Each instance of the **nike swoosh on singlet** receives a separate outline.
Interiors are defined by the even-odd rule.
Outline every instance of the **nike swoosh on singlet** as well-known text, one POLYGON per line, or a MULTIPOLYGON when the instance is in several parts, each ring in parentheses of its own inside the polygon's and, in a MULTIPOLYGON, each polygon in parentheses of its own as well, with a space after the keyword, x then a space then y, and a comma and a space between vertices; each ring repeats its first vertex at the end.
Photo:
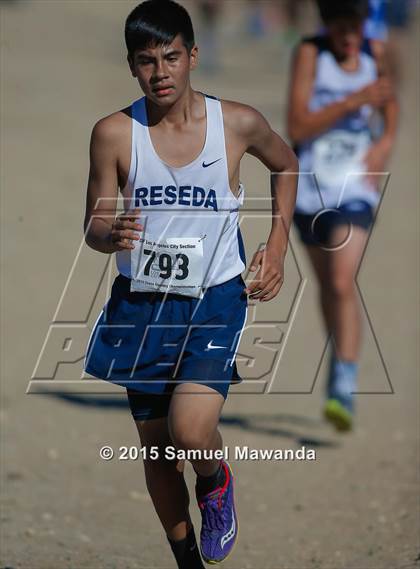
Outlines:
POLYGON ((216 163, 221 160, 223 159, 221 158, 220 158, 216 160, 206 164, 203 160, 202 167, 205 168, 206 168, 216 163))

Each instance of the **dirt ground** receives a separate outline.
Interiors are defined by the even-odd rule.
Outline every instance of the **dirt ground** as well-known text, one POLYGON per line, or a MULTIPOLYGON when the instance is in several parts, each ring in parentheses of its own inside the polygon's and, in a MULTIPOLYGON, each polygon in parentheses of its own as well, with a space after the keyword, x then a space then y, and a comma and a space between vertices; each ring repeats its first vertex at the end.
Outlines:
MULTIPOLYGON (((122 32, 124 18, 135 3, 123 1, 39 1, 1 2, 1 105, 2 355, 1 392, 2 568, 19 569, 169 569, 175 566, 146 490, 141 461, 100 460, 99 448, 106 443, 115 449, 138 444, 137 434, 123 395, 102 382, 80 382, 84 345, 107 292, 104 288, 94 297, 106 256, 81 248, 90 131, 95 121, 141 96, 125 65, 122 32), (68 357, 54 342, 68 337, 68 357), (44 393, 48 387, 62 394, 44 393)), ((231 461, 237 477, 237 503, 241 530, 236 550, 223 566, 227 569, 390 569, 419 567, 418 456, 418 191, 419 187, 418 86, 419 27, 417 18, 400 42, 402 78, 400 132, 390 168, 391 176, 358 278, 367 312, 360 384, 355 432, 342 437, 320 419, 325 362, 321 362, 325 340, 316 303, 316 286, 296 234, 292 234, 284 289, 280 296, 266 307, 250 307, 249 323, 254 325, 244 336, 239 356, 240 369, 248 382, 234 388, 223 412, 222 428, 225 444, 260 449, 315 449, 315 461, 231 461)), ((231 1, 228 6, 217 38, 224 67, 213 75, 197 70, 192 83, 199 90, 248 103, 260 109, 283 136, 289 50, 274 36, 264 40, 249 39, 242 30, 248 3, 231 1)), ((243 229, 248 258, 268 233, 267 214, 254 215, 252 203, 246 203, 243 229)), ((269 175, 253 159, 245 159, 242 176, 249 197, 268 196, 269 175)), ((188 469, 188 483, 193 491, 192 468, 188 469)), ((192 509, 198 532, 198 513, 193 502, 192 509)))

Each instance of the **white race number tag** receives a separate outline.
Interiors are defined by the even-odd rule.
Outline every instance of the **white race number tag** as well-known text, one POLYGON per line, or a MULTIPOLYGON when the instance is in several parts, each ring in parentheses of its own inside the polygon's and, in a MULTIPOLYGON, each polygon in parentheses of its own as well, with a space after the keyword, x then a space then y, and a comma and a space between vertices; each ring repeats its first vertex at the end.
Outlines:
POLYGON ((320 185, 330 187, 342 187, 348 174, 361 174, 365 172, 365 167, 363 160, 371 142, 369 133, 365 132, 357 133, 341 130, 334 130, 318 138, 313 144, 313 157, 312 168, 320 185))
POLYGON ((131 273, 132 277, 130 290, 134 292, 155 291, 179 294, 191 297, 202 298, 203 274, 203 243, 201 237, 170 238, 155 240, 144 234, 135 244, 136 248, 131 251, 131 273))

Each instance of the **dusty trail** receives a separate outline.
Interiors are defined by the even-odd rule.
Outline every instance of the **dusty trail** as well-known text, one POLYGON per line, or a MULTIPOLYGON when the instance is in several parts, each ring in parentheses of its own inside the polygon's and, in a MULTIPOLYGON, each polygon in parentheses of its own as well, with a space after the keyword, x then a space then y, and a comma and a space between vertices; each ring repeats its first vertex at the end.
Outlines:
MULTIPOLYGON (((173 563, 148 496, 140 462, 101 461, 97 452, 104 443, 115 448, 137 444, 137 436, 123 397, 84 398, 24 394, 81 240, 90 129, 96 120, 140 96, 124 62, 121 25, 133 2, 40 2, 3 2, 1 7, 2 217, 2 381, 1 422, 3 439, 2 464, 2 550, 0 566, 27 569, 169 569, 173 563)), ((299 449, 303 444, 316 450, 317 461, 234 461, 241 529, 239 543, 224 569, 383 569, 416 567, 419 520, 416 506, 418 493, 418 330, 416 326, 418 270, 418 135, 415 118, 418 113, 418 70, 415 57, 419 26, 403 41, 404 73, 401 132, 392 162, 390 183, 358 279, 394 389, 392 395, 372 335, 367 327, 362 362, 361 390, 386 393, 359 397, 357 427, 351 436, 337 436, 320 418, 323 369, 312 393, 289 393, 310 390, 323 345, 314 283, 302 250, 293 234, 292 245, 306 285, 302 288, 291 253, 288 260, 287 280, 282 297, 251 316, 257 322, 271 322, 273 313, 286 322, 280 325, 288 340, 275 380, 275 389, 286 393, 265 395, 248 393, 246 387, 236 387, 223 412, 223 432, 226 444, 262 448, 299 449), (300 305, 292 303, 297 289, 300 305), (293 321, 288 316, 292 305, 293 321)), ((193 85, 204 91, 250 103, 264 112, 282 135, 287 76, 286 57, 280 57, 274 41, 265 46, 247 41, 237 31, 243 4, 231 2, 219 36, 226 69, 210 78, 197 71, 193 85)), ((77 273, 59 319, 82 320, 103 257, 88 250, 83 258, 84 274, 77 273)), ((268 177, 250 158, 244 165, 242 176, 249 195, 268 195, 268 177)), ((248 258, 267 231, 267 218, 243 224, 248 258)), ((60 367, 56 381, 80 376, 81 362, 60 367)), ((246 357, 253 354, 250 334, 243 341, 241 368, 245 372, 246 357)), ((100 298, 90 317, 90 326, 101 302, 100 298)), ((76 340, 86 342, 86 330, 76 340)))

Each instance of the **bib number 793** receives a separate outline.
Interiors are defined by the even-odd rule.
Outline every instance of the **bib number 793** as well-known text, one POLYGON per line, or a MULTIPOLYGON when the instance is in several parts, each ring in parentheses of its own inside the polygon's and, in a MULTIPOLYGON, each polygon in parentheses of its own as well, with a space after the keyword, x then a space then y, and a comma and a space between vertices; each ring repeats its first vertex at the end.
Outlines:
POLYGON ((136 249, 131 252, 131 279, 130 292, 136 292, 156 291, 179 294, 202 299, 203 291, 203 243, 201 237, 171 237, 155 239, 150 235, 146 235, 136 242, 136 249))
POLYGON ((177 280, 183 280, 187 278, 189 274, 189 259, 187 255, 180 253, 173 255, 166 253, 158 253, 154 250, 147 249, 143 249, 143 254, 149 257, 146 262, 144 268, 144 274, 147 276, 151 276, 151 271, 155 277, 157 272, 159 272, 159 277, 165 279, 171 278, 174 271, 178 271, 174 278, 177 280))

